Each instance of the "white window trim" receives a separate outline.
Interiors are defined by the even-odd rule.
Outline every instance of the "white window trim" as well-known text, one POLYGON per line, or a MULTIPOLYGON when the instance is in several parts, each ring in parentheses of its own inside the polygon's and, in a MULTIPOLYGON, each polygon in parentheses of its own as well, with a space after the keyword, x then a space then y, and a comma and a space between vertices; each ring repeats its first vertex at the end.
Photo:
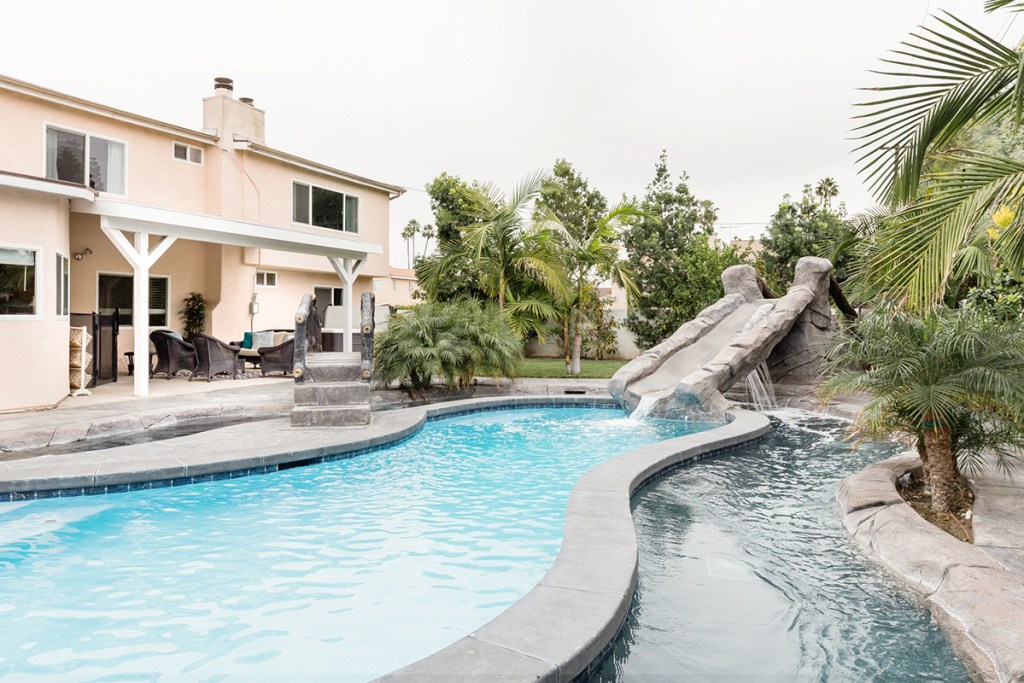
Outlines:
MULTIPOLYGON (((124 193, 113 193, 105 191, 96 191, 100 198, 119 198, 128 196, 129 182, 129 144, 127 140, 85 130, 44 120, 42 142, 43 149, 42 162, 42 171, 40 177, 47 178, 47 142, 46 129, 51 128, 66 132, 85 136, 85 158, 87 162, 90 158, 91 146, 91 138, 96 137, 112 142, 123 144, 125 149, 124 188, 124 193)), ((89 187, 87 176, 83 185, 89 187)))
POLYGON ((173 140, 171 144, 171 159, 179 163, 184 163, 193 166, 203 167, 205 160, 205 150, 201 147, 176 140, 173 140), (186 159, 178 159, 174 154, 174 149, 176 145, 180 145, 186 147, 186 159), (196 149, 200 151, 201 161, 197 163, 190 160, 189 157, 189 151, 192 149, 196 149))
POLYGON ((70 255, 57 251, 56 255, 61 257, 67 261, 68 267, 68 299, 65 303, 68 311, 68 313, 62 314, 60 311, 60 304, 63 297, 63 288, 54 293, 57 295, 56 300, 57 304, 56 317, 59 320, 68 320, 70 317, 70 295, 71 290, 70 283, 70 268, 71 260, 70 255))
MULTIPOLYGON (((150 273, 149 278, 163 278, 167 280, 167 306, 166 310, 167 316, 165 325, 153 325, 147 327, 151 330, 166 329, 171 329, 172 311, 172 280, 171 276, 157 273, 150 273)), ((120 272, 116 271, 96 270, 95 288, 94 311, 99 311, 99 277, 102 275, 127 277, 134 278, 134 272, 120 272)), ((128 323, 119 326, 125 328, 133 329, 134 311, 128 323)))
POLYGON ((278 271, 261 270, 257 270, 254 277, 255 285, 262 288, 277 288, 278 284, 278 271), (265 284, 266 280, 266 275, 273 275, 274 284, 271 285, 265 284), (264 284, 260 284, 258 280, 260 274, 264 274, 264 284))
MULTIPOLYGON (((328 289, 332 290, 331 296, 333 302, 333 290, 338 290, 342 291, 342 299, 344 295, 343 293, 345 288, 345 285, 329 284, 314 284, 313 287, 315 289, 328 289)), ((327 305, 334 305, 333 303, 327 305)))
POLYGON ((329 231, 331 233, 341 233, 347 235, 359 236, 363 232, 357 215, 357 229, 354 233, 344 230, 340 231, 316 225, 312 223, 313 212, 312 207, 312 188, 315 187, 325 190, 341 194, 356 199, 361 207, 363 200, 360 195, 314 183, 305 179, 292 178, 290 192, 290 214, 292 225, 329 231), (308 213, 310 219, 309 223, 298 222, 294 220, 295 211, 294 190, 294 184, 299 184, 304 185, 310 188, 309 196, 308 213))
POLYGON ((36 255, 35 291, 34 295, 35 307, 35 313, 27 315, 21 314, 0 314, 0 320, 31 321, 37 321, 45 319, 45 289, 43 279, 45 275, 45 253, 42 245, 10 243, 0 242, 0 248, 5 248, 35 251, 36 255))

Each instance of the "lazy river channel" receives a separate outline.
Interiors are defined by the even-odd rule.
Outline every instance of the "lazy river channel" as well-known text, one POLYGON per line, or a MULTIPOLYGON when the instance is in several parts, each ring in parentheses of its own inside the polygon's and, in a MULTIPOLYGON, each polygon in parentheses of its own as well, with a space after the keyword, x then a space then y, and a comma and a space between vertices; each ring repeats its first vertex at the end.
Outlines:
POLYGON ((304 680, 321 675, 336 681, 365 681, 433 653, 482 625, 520 598, 543 577, 558 552, 569 491, 584 472, 611 457, 637 447, 712 426, 661 421, 633 421, 610 409, 548 408, 476 413, 430 422, 411 439, 391 447, 352 458, 264 475, 137 492, 0 504, 0 677, 6 680, 253 680, 304 680))
POLYGON ((645 681, 897 682, 916 681, 967 682, 967 673, 927 611, 906 590, 869 565, 843 533, 834 504, 836 488, 842 478, 900 450, 894 446, 867 442, 855 451, 842 439, 843 423, 806 412, 774 411, 774 428, 763 440, 667 474, 639 492, 632 502, 639 546, 639 583, 629 615, 612 652, 590 683, 645 681))

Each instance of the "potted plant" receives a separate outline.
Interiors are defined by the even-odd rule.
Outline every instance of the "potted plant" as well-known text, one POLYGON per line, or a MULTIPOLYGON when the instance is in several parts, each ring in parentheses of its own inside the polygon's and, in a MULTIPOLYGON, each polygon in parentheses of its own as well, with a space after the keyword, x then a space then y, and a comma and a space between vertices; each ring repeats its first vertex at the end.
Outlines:
POLYGON ((183 329, 185 338, 190 339, 196 334, 202 334, 205 330, 205 324, 208 308, 206 299, 200 292, 190 292, 188 296, 183 299, 183 307, 179 314, 183 322, 183 329))

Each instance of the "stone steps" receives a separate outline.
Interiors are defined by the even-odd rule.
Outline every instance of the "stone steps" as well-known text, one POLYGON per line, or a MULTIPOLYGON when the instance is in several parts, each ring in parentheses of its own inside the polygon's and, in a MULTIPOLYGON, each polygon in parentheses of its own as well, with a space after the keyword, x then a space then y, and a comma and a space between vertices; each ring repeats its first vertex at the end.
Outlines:
POLYGON ((315 353, 307 357, 306 364, 307 375, 304 383, 295 385, 294 404, 291 415, 292 425, 302 427, 320 427, 365 425, 370 423, 370 385, 360 381, 360 353, 315 353))

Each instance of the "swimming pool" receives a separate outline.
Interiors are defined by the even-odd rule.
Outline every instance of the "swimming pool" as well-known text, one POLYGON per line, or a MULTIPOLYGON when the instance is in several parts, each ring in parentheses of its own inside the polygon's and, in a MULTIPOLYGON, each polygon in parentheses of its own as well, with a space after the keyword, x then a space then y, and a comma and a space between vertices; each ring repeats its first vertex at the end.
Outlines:
POLYGON ((642 680, 736 680, 754 676, 763 681, 865 681, 900 683, 907 681, 968 681, 967 673, 927 610, 910 594, 865 561, 846 536, 835 512, 835 492, 840 479, 902 449, 891 444, 865 442, 856 453, 843 439, 841 421, 802 411, 774 412, 775 429, 760 442, 746 445, 727 455, 692 464, 653 482, 633 499, 639 547, 639 579, 631 610, 610 655, 590 683, 642 680))
POLYGON ((153 679, 163 676, 202 681, 220 676, 277 678, 329 675, 335 680, 366 680, 432 653, 484 623, 524 595, 544 574, 558 551, 566 502, 574 482, 589 468, 629 449, 710 427, 702 424, 629 420, 613 409, 537 408, 472 414, 431 422, 405 443, 358 457, 254 477, 130 493, 0 504, 0 674, 15 680, 153 679))

